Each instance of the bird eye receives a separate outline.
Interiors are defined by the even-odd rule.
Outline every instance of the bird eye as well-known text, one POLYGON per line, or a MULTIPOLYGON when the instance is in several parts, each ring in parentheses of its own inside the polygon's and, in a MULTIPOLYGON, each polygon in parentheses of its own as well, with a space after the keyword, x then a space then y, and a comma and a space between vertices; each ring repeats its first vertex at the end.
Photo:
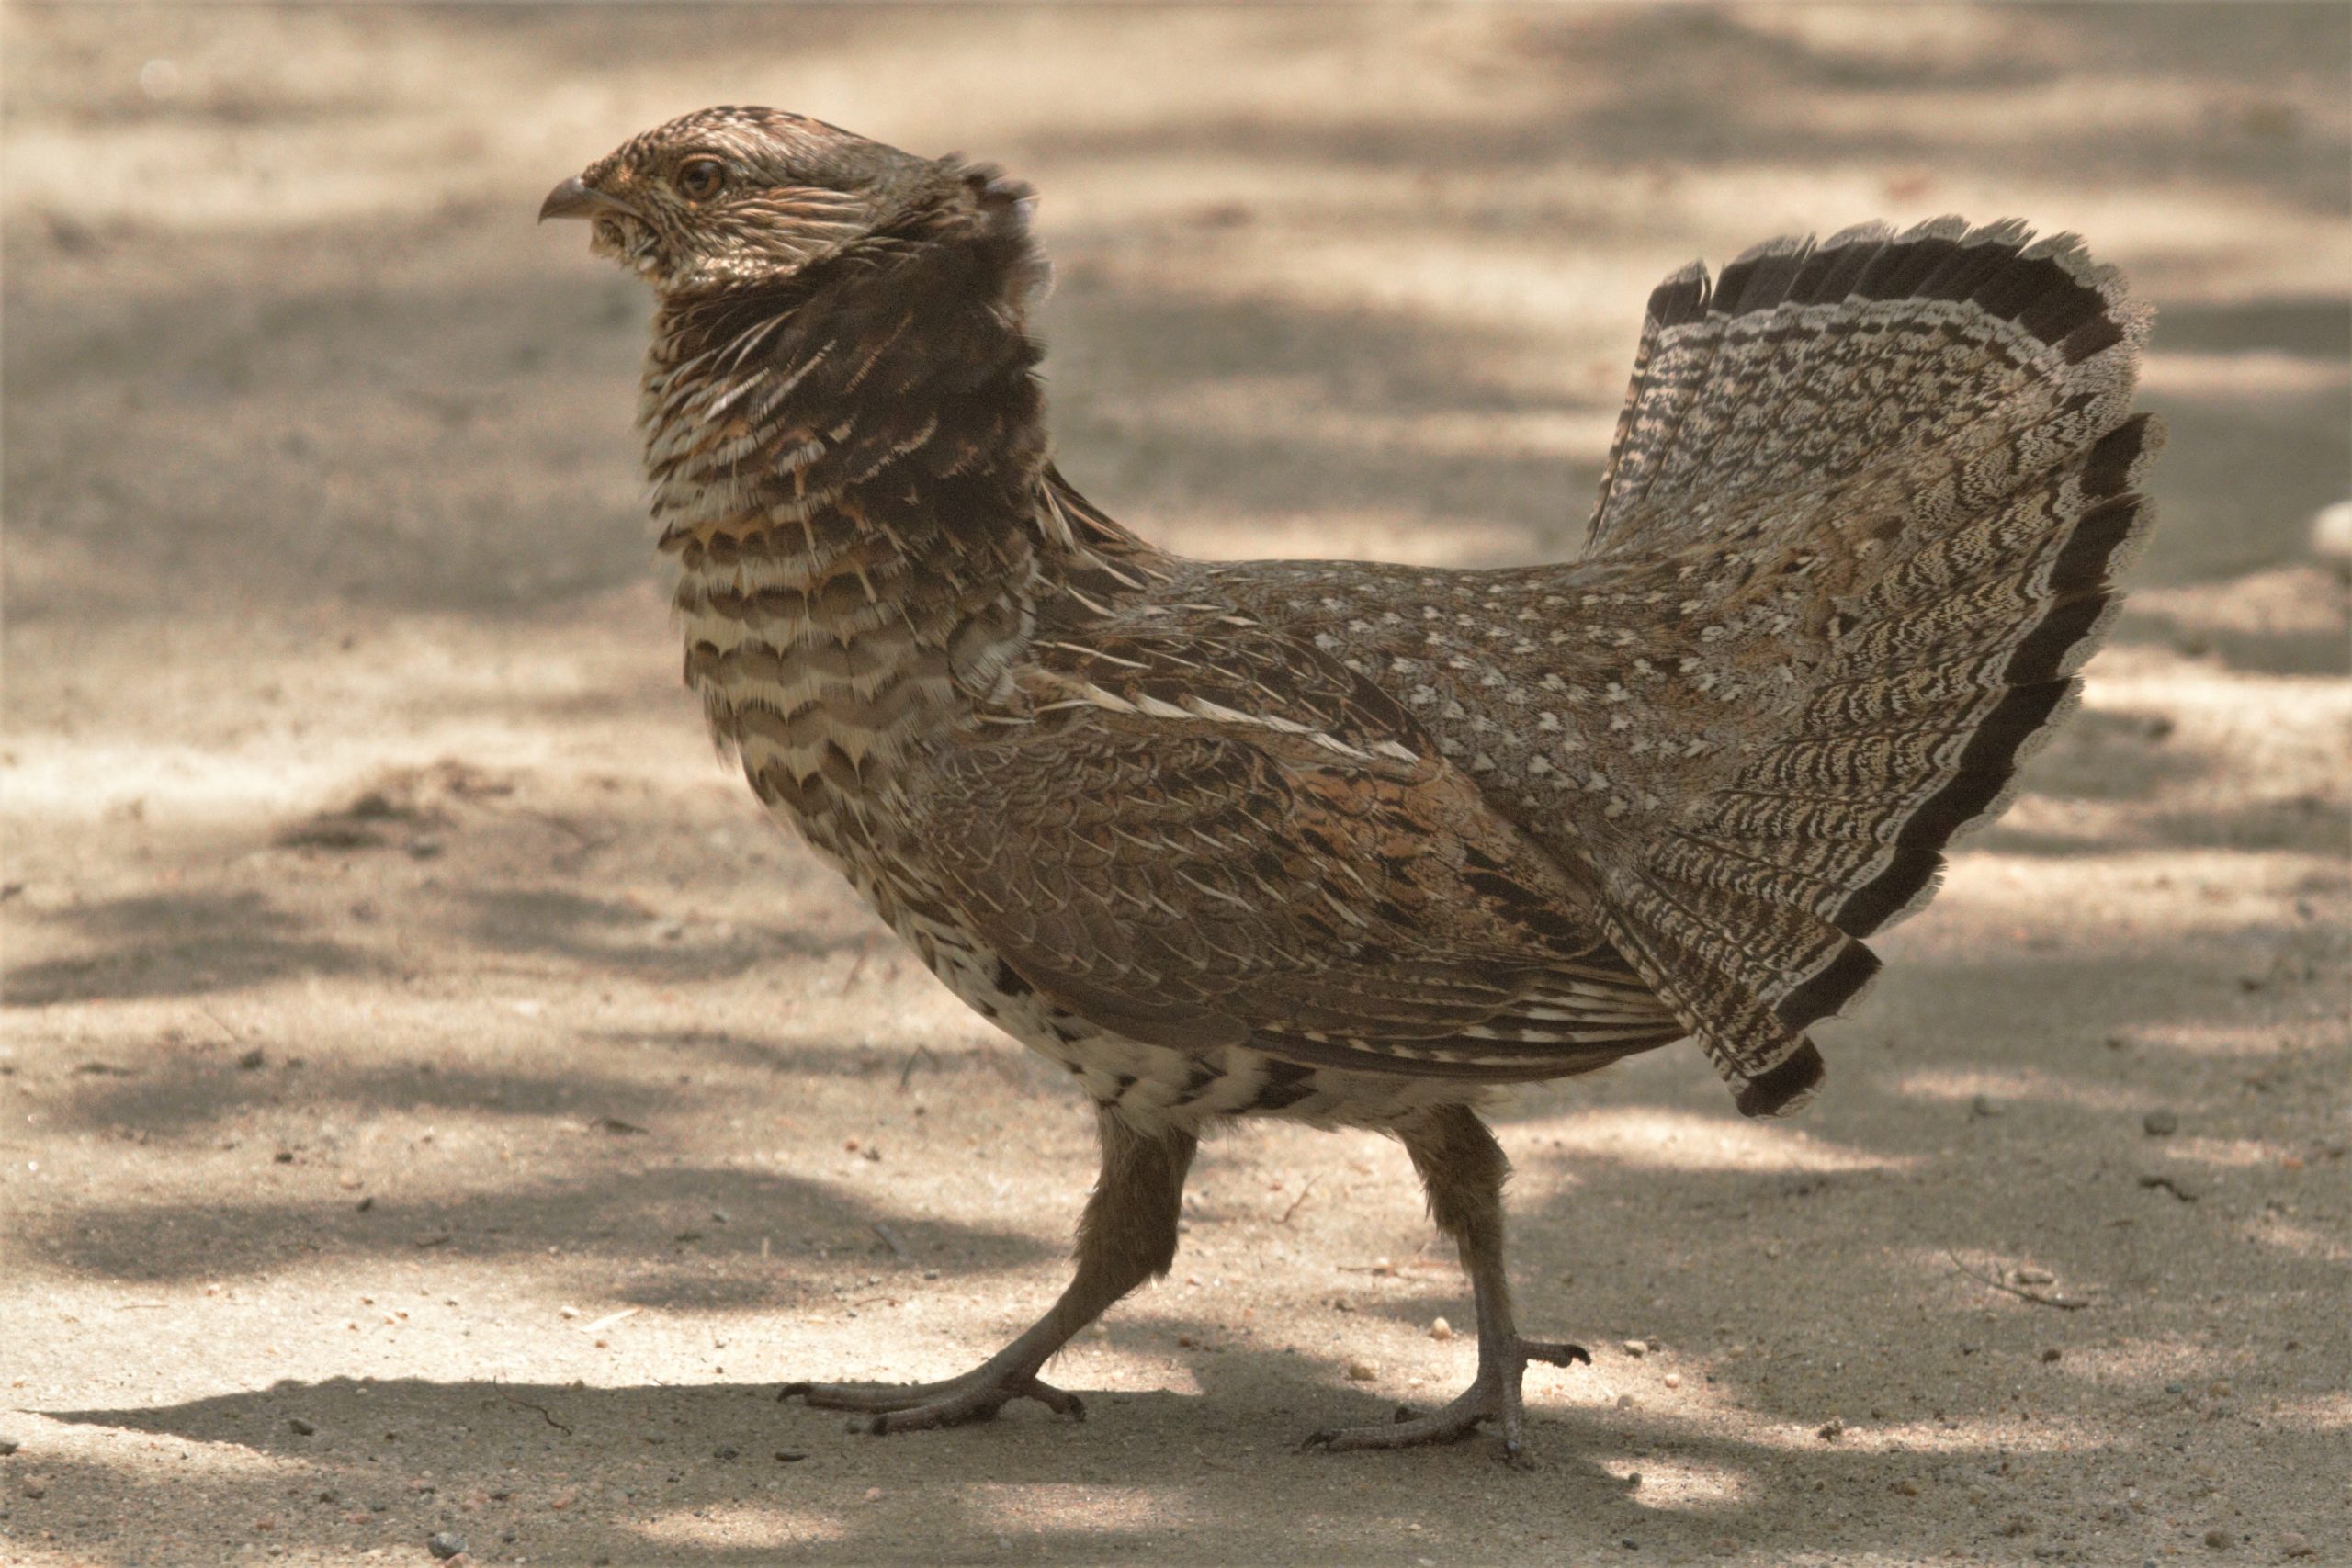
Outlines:
POLYGON ((700 157, 689 161, 681 167, 676 183, 681 192, 690 199, 697 201, 707 200, 718 194, 725 183, 725 169, 719 159, 700 157))

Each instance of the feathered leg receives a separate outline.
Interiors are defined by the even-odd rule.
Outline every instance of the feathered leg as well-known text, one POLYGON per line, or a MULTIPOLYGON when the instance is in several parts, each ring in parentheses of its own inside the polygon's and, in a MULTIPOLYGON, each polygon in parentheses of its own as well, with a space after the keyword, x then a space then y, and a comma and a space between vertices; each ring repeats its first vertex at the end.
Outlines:
POLYGON ((1147 1135, 1105 1106, 1101 1111, 1102 1174, 1080 1221, 1074 1279, 1045 1316, 987 1362, 956 1379, 918 1385, 791 1383, 779 1392, 779 1400, 799 1395, 811 1406, 871 1413, 857 1427, 875 1436, 989 1419, 1012 1398, 1035 1398, 1057 1413, 1084 1418, 1080 1399, 1040 1381, 1035 1374, 1077 1333, 1138 1284, 1167 1272, 1176 1253, 1180 1194, 1196 1147, 1196 1138, 1182 1132, 1147 1135))
POLYGON ((1530 1359, 1563 1366, 1591 1359, 1580 1345, 1524 1340, 1515 1331, 1506 1270, 1501 1190, 1510 1171, 1509 1161, 1485 1124, 1467 1107, 1446 1107, 1430 1112, 1401 1127, 1398 1133, 1424 1184, 1433 1219, 1440 1230, 1453 1239, 1474 1290, 1478 1337, 1478 1370, 1470 1388, 1444 1407, 1428 1416, 1400 1418, 1389 1425, 1317 1431, 1305 1444, 1337 1450, 1396 1448, 1457 1440, 1488 1419, 1499 1422, 1506 1457, 1515 1461, 1524 1447, 1521 1381, 1530 1359))

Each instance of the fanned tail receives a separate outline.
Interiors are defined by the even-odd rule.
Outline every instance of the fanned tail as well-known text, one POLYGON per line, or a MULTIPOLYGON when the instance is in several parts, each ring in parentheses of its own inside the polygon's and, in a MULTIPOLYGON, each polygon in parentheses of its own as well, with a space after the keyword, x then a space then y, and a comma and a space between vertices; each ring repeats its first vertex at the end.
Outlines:
POLYGON ((1805 1027, 1851 1002, 1879 967, 1860 938, 1918 908, 1933 894, 1950 840, 2007 804, 2020 763, 2075 697, 2078 671, 2117 612, 2116 581, 2150 520, 2137 484, 2162 435, 2154 421, 2128 408, 2152 316, 2069 235, 2033 242, 2021 223, 1976 228, 1946 218, 1898 235, 1880 226, 1757 247, 1710 281, 1696 266, 1668 278, 1653 296, 1628 403, 1595 509, 1584 576, 1609 604, 1650 605, 1646 625, 1621 624, 1618 698, 1636 706, 1603 762, 1613 795, 1608 827, 1573 841, 1609 895, 1613 941, 1708 1047, 1750 1114, 1774 1113, 1800 1102, 1822 1074, 1805 1027))

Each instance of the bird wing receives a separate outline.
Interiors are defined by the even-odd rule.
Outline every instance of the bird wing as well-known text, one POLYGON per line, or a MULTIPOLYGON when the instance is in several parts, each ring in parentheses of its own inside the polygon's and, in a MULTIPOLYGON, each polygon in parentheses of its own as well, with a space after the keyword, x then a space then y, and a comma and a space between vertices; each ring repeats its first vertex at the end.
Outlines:
POLYGON ((1053 1004, 1128 1037, 1186 1050, 1245 1044, 1301 1063, 1427 1076, 1536 1079, 1576 1072, 1680 1037, 1686 1031, 1601 935, 1586 897, 1548 853, 1495 814, 1410 716, 1371 683, 1309 645, 1253 627, 1224 635, 1148 630, 1032 645, 1026 719, 937 762, 918 798, 942 894, 1014 973, 1053 1004))

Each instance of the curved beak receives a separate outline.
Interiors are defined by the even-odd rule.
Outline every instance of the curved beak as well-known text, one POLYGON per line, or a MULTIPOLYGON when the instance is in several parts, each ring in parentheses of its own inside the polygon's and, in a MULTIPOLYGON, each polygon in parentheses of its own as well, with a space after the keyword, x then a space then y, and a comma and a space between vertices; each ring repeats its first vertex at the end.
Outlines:
POLYGON ((551 218, 590 219, 606 211, 634 215, 627 205, 605 194, 587 186, 576 175, 559 184, 547 197, 538 213, 538 220, 543 222, 551 218))

